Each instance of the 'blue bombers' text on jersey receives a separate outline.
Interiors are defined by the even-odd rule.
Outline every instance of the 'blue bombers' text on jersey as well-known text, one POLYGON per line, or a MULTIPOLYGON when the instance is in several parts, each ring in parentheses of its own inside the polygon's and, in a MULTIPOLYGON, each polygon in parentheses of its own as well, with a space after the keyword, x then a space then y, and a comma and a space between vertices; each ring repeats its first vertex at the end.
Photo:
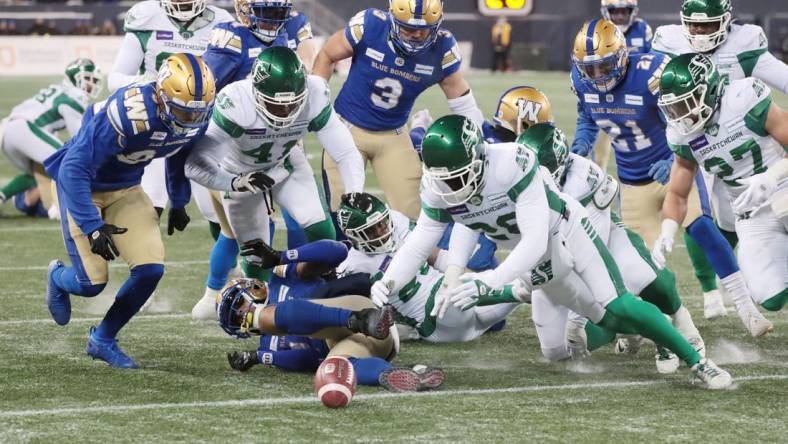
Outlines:
POLYGON ((219 23, 214 29, 211 35, 211 40, 206 51, 203 55, 203 59, 214 75, 217 91, 221 90, 226 84, 245 79, 250 74, 254 62, 257 56, 268 47, 281 46, 288 46, 288 35, 283 31, 271 44, 266 44, 255 36, 249 28, 237 22, 231 23, 219 23))
POLYGON ((155 84, 132 84, 118 89, 95 114, 89 121, 84 121, 78 133, 44 162, 47 172, 64 192, 65 200, 59 204, 66 207, 83 233, 90 233, 101 227, 104 223, 90 197, 93 191, 108 191, 126 189, 140 184, 144 168, 155 158, 166 157, 167 189, 173 208, 184 208, 190 200, 190 186, 184 172, 184 164, 193 143, 203 135, 207 127, 195 129, 187 134, 175 134, 160 120, 155 99, 155 84))
POLYGON ((288 47, 294 51, 297 50, 298 46, 304 41, 313 38, 311 25, 307 16, 301 12, 293 11, 290 17, 285 24, 284 31, 287 35, 288 39, 288 47))
POLYGON ((652 182, 648 172, 652 164, 660 160, 669 159, 672 155, 666 140, 666 123, 657 105, 659 81, 662 72, 668 60, 664 55, 653 53, 629 54, 626 76, 611 92, 602 93, 582 81, 577 69, 573 67, 571 74, 572 87, 578 97, 578 117, 575 141, 584 140, 593 145, 600 127, 610 136, 615 153, 620 182, 628 184, 639 184, 652 182))
POLYGON ((625 37, 628 49, 630 53, 645 53, 651 51, 651 42, 653 35, 651 28, 643 19, 636 18, 625 34, 625 37))
POLYGON ((354 54, 349 74, 335 101, 335 111, 353 125, 369 130, 378 131, 398 129, 406 123, 416 99, 423 91, 460 69, 461 59, 456 41, 451 33, 440 29, 436 42, 423 52, 414 56, 404 56, 396 52, 390 40, 391 25, 387 13, 377 9, 369 9, 359 13, 351 19, 345 30, 345 36, 353 48, 354 54))

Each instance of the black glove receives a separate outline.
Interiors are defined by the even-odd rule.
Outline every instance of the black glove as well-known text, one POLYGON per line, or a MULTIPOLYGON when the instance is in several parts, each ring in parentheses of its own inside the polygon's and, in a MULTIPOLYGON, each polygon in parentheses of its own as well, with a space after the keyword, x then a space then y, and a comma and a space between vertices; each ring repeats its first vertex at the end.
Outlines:
POLYGON ((274 249, 259 239, 254 240, 245 242, 241 246, 241 250, 240 255, 247 258, 247 263, 264 268, 272 268, 281 264, 281 258, 282 252, 274 249))
POLYGON ((190 218, 186 212, 185 208, 170 208, 168 218, 168 235, 172 236, 175 230, 182 231, 186 228, 190 221, 190 218))
POLYGON ((227 352, 227 358, 231 368, 239 371, 244 372, 256 365, 260 363, 258 357, 256 349, 251 351, 235 352, 227 352))
POLYGON ((90 244, 91 252, 100 256, 109 262, 113 260, 120 254, 112 239, 112 235, 124 234, 128 230, 125 228, 121 228, 110 224, 106 224, 89 234, 88 239, 90 244))
POLYGON ((241 174, 235 177, 232 181, 232 190, 238 192, 246 192, 257 193, 266 191, 275 185, 275 181, 271 177, 260 171, 256 171, 249 173, 241 174))

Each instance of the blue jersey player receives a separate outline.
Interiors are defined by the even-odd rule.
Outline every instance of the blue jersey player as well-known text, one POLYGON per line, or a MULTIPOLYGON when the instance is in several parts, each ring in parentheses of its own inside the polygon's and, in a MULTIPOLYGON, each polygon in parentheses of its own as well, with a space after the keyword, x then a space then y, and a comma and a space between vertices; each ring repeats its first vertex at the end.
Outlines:
MULTIPOLYGON (((270 365, 289 371, 313 372, 327 356, 341 355, 348 358, 354 367, 361 385, 381 385, 392 391, 413 391, 437 388, 443 382, 443 371, 426 367, 394 367, 388 362, 396 356, 399 339, 391 335, 372 337, 382 328, 389 329, 393 320, 380 315, 394 316, 388 307, 381 313, 368 298, 356 295, 369 293, 369 274, 355 275, 337 280, 325 281, 320 276, 333 269, 347 257, 348 251, 344 244, 328 240, 321 240, 284 252, 275 251, 260 241, 244 244, 244 253, 269 265, 276 265, 269 285, 255 280, 248 292, 254 299, 254 305, 244 310, 251 313, 252 322, 247 332, 260 334, 260 345, 257 350, 228 353, 228 361, 235 370, 245 371, 257 364, 270 365)), ((220 322, 227 332, 233 334, 233 328, 227 328, 234 318, 225 314, 241 294, 237 289, 250 286, 250 279, 232 282, 222 292, 218 310, 220 322)))
MULTIPOLYGON (((584 24, 576 38, 573 53, 572 85, 578 99, 577 129, 572 151, 581 154, 588 153, 600 127, 611 137, 615 153, 621 185, 621 215, 625 224, 643 237, 647 245, 654 245, 661 238, 660 233, 676 233, 678 226, 668 226, 672 221, 662 221, 661 211, 673 162, 673 156, 667 143, 665 120, 657 105, 661 72, 669 61, 664 55, 655 53, 628 54, 622 33, 613 23, 606 20, 593 20, 584 24)), ((740 304, 749 304, 747 313, 758 312, 747 293, 733 251, 711 218, 705 188, 699 175, 688 200, 688 211, 684 225, 687 234, 702 248, 724 287, 740 304)), ((765 322, 753 322, 748 324, 751 333, 757 337, 755 326, 765 322)))
POLYGON ((601 0, 601 9, 602 17, 612 22, 621 30, 624 35, 628 49, 630 53, 647 52, 651 52, 651 42, 653 35, 652 30, 646 21, 638 17, 638 0, 601 0))
POLYGON ((136 368, 138 364, 118 347, 116 337, 119 331, 142 306, 154 290, 163 274, 164 249, 159 230, 158 216, 150 200, 139 185, 144 168, 153 158, 166 157, 168 194, 173 205, 169 213, 168 234, 185 229, 189 221, 185 208, 190 199, 190 187, 184 172, 184 162, 193 143, 204 134, 212 111, 216 92, 212 74, 199 57, 189 54, 176 54, 165 60, 155 83, 129 85, 118 89, 92 117, 84 123, 77 134, 45 162, 46 171, 56 181, 63 236, 73 266, 67 267, 59 260, 52 260, 48 269, 47 305, 55 321, 61 325, 68 324, 71 314, 70 294, 93 298, 103 290, 108 280, 108 262, 120 256, 129 264, 130 277, 118 291, 113 304, 98 327, 91 327, 86 352, 95 359, 105 360, 111 367, 136 368))
MULTIPOLYGON (((452 113, 465 115, 481 125, 483 118, 468 84, 460 72, 461 58, 456 41, 450 32, 441 28, 443 17, 443 0, 389 0, 389 11, 370 9, 359 12, 349 22, 346 28, 330 37, 318 55, 314 67, 315 74, 330 80, 335 62, 352 57, 349 75, 335 101, 335 110, 349 125, 356 144, 365 159, 369 161, 384 193, 392 208, 415 220, 421 210, 418 194, 422 166, 409 138, 406 124, 416 98, 429 87, 438 84, 446 96, 452 113)), ((331 159, 324 155, 323 159, 325 186, 332 210, 336 211, 344 191, 339 173, 331 159)))

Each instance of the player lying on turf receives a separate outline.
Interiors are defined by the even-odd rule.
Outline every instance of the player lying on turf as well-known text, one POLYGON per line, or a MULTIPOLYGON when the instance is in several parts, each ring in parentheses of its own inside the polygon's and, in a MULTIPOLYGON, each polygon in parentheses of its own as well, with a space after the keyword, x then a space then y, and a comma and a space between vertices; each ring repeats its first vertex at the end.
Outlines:
POLYGON ((409 367, 394 367, 389 363, 398 353, 398 337, 388 334, 394 322, 392 307, 377 308, 364 296, 346 296, 355 293, 359 283, 368 289, 368 277, 359 280, 355 277, 327 281, 320 277, 333 270, 347 255, 347 249, 343 244, 323 239, 285 252, 274 252, 261 241, 244 244, 244 253, 269 260, 274 259, 282 264, 277 266, 269 284, 250 280, 235 281, 222 290, 217 309, 221 326, 230 334, 246 338, 250 334, 261 334, 259 350, 229 353, 227 358, 234 369, 244 371, 258 364, 271 365, 290 371, 314 371, 325 357, 339 355, 347 357, 356 370, 361 385, 381 385, 392 391, 412 391, 438 388, 443 380, 443 371, 423 366, 409 367))
MULTIPOLYGON (((12 109, 9 117, 0 122, 0 148, 13 165, 24 173, 0 188, 0 204, 33 187, 38 186, 43 207, 48 210, 52 207, 51 180, 44 170, 43 162, 63 145, 55 134, 65 128, 72 137, 78 132, 82 122, 82 117, 91 100, 95 100, 102 91, 102 79, 95 64, 89 59, 81 58, 73 61, 65 68, 65 77, 60 84, 51 84, 12 109)), ((53 218, 59 217, 58 211, 55 207, 51 213, 53 218)))
POLYGON ((685 54, 672 60, 666 67, 661 79, 659 104, 669 123, 668 138, 671 148, 677 155, 663 210, 665 217, 662 230, 670 231, 685 219, 688 191, 699 164, 707 171, 714 174, 724 183, 731 206, 737 217, 735 227, 739 242, 739 255, 743 273, 754 300, 769 311, 780 311, 788 301, 788 171, 788 113, 773 102, 770 90, 760 79, 748 78, 730 82, 720 74, 709 57, 698 54, 685 54))
POLYGON ((452 220, 456 222, 449 253, 449 266, 464 267, 482 231, 497 243, 511 249, 511 253, 496 269, 481 274, 460 285, 445 279, 448 288, 437 291, 432 315, 443 316, 451 305, 462 300, 465 306, 519 278, 544 289, 553 302, 567 307, 603 327, 618 333, 640 334, 675 352, 710 389, 724 388, 732 384, 730 375, 702 356, 681 336, 654 305, 635 298, 626 288, 616 263, 588 219, 588 213, 579 202, 558 190, 548 171, 540 168, 535 153, 517 144, 485 144, 479 127, 463 116, 449 115, 437 120, 428 130, 423 143, 424 175, 421 194, 422 212, 414 230, 395 256, 384 275, 372 288, 372 297, 385 299, 399 291, 412 280, 439 240, 447 224, 452 220))
MULTIPOLYGON (((624 226, 610 207, 618 191, 618 184, 615 179, 607 175, 591 160, 570 152, 563 132, 549 123, 534 125, 519 137, 517 142, 536 153, 541 166, 548 169, 560 190, 580 202, 588 212, 591 224, 617 264, 624 284, 630 292, 655 305, 665 314, 671 317, 674 326, 701 355, 705 356, 705 345, 688 311, 682 304, 676 285, 675 275, 667 268, 658 268, 653 262, 642 238, 624 226)), ((532 315, 543 353, 547 358, 553 360, 579 357, 612 341, 616 334, 604 329, 569 311, 566 307, 553 303, 543 290, 535 290, 532 296, 532 315)), ((660 373, 671 373, 677 370, 679 363, 678 357, 665 348, 658 345, 656 360, 657 368, 660 373)))
MULTIPOLYGON (((186 172, 188 177, 214 191, 214 197, 222 203, 216 209, 217 214, 227 215, 223 228, 226 238, 234 238, 240 244, 256 239, 270 240, 269 213, 272 200, 282 206, 303 229, 308 240, 332 239, 336 237, 333 223, 324 210, 312 169, 303 151, 295 146, 309 132, 315 132, 321 144, 336 162, 348 190, 362 191, 365 179, 363 161, 347 128, 333 111, 326 83, 318 76, 307 75, 303 65, 294 52, 284 46, 265 49, 256 59, 251 78, 230 84, 222 90, 217 99, 217 108, 204 140, 198 143, 187 161, 186 172)), ((196 319, 211 319, 215 315, 212 311, 217 291, 225 282, 209 282, 203 297, 191 312, 196 319)), ((245 270, 247 276, 265 280, 264 270, 249 264, 245 270)))

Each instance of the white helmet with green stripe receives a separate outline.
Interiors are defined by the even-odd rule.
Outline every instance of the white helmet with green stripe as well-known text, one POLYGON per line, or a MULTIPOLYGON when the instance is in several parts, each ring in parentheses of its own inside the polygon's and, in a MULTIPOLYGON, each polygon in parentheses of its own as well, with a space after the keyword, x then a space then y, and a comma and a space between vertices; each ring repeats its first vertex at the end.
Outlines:
POLYGON ((103 81, 100 73, 94 62, 87 58, 78 58, 70 63, 65 70, 66 77, 70 84, 86 92, 90 98, 96 100, 101 93, 103 81))

